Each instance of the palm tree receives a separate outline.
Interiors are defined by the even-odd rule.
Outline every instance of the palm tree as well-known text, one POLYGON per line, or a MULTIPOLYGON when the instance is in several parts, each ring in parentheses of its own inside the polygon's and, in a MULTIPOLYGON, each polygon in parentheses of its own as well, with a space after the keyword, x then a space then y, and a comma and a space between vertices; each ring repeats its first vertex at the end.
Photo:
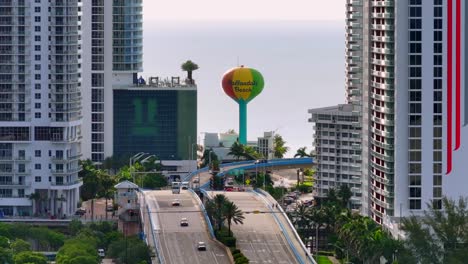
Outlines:
POLYGON ((200 68, 199 67, 199 66, 190 60, 187 61, 181 65, 181 69, 184 71, 187 71, 187 79, 191 82, 193 81, 192 76, 192 72, 200 68))
POLYGON ((229 153, 228 151, 228 155, 230 155, 236 157, 237 160, 240 160, 241 157, 244 157, 245 153, 245 149, 244 145, 237 141, 231 146, 229 153))
POLYGON ((41 198, 41 196, 39 192, 33 192, 35 193, 31 193, 28 197, 30 200, 34 202, 35 213, 38 214, 39 209, 39 205, 41 198))
POLYGON ((231 236, 231 224, 233 220, 235 224, 243 224, 243 221, 245 218, 242 211, 232 202, 231 201, 227 201, 224 206, 224 215, 227 221, 228 225, 229 236, 230 234, 231 236))
POLYGON ((348 208, 349 206, 349 201, 351 198, 353 194, 352 194, 351 190, 348 185, 341 185, 338 190, 337 195, 340 199, 344 208, 348 208))
POLYGON ((253 147, 249 146, 245 146, 244 148, 244 152, 243 157, 247 158, 245 159, 248 160, 255 160, 261 158, 262 155, 256 151, 253 147))
POLYGON ((289 148, 290 147, 285 146, 286 142, 283 139, 281 135, 277 134, 274 137, 274 156, 277 158, 283 158, 286 152, 288 152, 289 148))
POLYGON ((306 157, 311 157, 311 155, 310 154, 306 152, 307 147, 303 147, 299 148, 294 156, 294 158, 299 157, 301 158, 306 157))
POLYGON ((228 200, 226 196, 222 194, 216 194, 213 199, 215 213, 214 211, 214 217, 218 227, 218 230, 221 230, 222 226, 223 223, 226 218, 225 219, 224 210, 225 205, 228 201, 228 200))
POLYGON ((212 161, 218 160, 218 156, 216 154, 213 150, 212 148, 208 149, 205 149, 201 158, 201 167, 206 167, 208 164, 210 159, 210 155, 212 161))

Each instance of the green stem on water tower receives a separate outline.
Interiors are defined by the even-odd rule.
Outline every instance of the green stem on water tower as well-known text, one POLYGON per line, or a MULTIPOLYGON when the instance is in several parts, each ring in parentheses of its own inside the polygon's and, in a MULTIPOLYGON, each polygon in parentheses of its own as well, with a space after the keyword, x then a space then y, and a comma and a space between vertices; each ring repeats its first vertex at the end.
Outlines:
POLYGON ((248 144, 247 143, 247 102, 243 101, 245 100, 240 100, 238 101, 239 107, 239 142, 244 145, 248 144))

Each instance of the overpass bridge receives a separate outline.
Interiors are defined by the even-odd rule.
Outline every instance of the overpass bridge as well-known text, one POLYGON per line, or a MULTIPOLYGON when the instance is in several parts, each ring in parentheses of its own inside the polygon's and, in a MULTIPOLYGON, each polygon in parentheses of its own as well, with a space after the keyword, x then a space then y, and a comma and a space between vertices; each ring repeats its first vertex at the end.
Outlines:
MULTIPOLYGON (((154 249, 157 256, 153 263, 212 263, 233 263, 230 253, 214 239, 213 229, 200 200, 190 189, 174 195, 169 191, 143 191, 141 195, 143 200, 141 212, 148 245, 154 249), (210 252, 198 252, 195 247, 198 241, 205 241, 210 252), (182 229, 179 225, 181 217, 186 217, 189 221, 190 229, 182 229), (174 199, 181 200, 181 208, 173 208, 170 204, 174 199)), ((269 194, 259 190, 247 192, 217 192, 208 190, 209 180, 212 176, 207 168, 202 168, 187 175, 183 181, 191 181, 195 178, 199 180, 199 184, 206 197, 212 197, 218 193, 223 193, 242 210, 246 211, 244 225, 233 225, 232 229, 237 238, 237 245, 249 259, 251 263, 310 263, 317 264, 300 239, 285 213, 280 207, 274 208, 273 205, 277 203, 269 194), (252 212, 262 212, 257 214, 252 212)), ((296 159, 286 159, 270 160, 265 163, 257 163, 253 161, 244 161, 220 165, 221 172, 217 176, 221 177, 236 169, 250 171, 262 169, 273 170, 310 167, 313 163, 312 158, 300 158, 296 159)))

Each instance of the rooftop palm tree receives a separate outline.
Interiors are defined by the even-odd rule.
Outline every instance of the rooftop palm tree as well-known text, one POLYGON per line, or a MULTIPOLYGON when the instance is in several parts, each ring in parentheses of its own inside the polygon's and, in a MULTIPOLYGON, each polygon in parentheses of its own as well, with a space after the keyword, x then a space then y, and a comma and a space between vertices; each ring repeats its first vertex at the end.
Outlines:
POLYGON ((193 81, 192 76, 192 72, 200 68, 199 67, 199 66, 190 60, 187 61, 181 65, 181 67, 183 71, 187 71, 187 79, 191 81, 193 81))
POLYGON ((243 221, 245 218, 242 211, 232 202, 231 201, 227 201, 224 205, 224 215, 227 221, 228 225, 229 236, 231 233, 231 226, 233 220, 235 224, 243 224, 243 221))

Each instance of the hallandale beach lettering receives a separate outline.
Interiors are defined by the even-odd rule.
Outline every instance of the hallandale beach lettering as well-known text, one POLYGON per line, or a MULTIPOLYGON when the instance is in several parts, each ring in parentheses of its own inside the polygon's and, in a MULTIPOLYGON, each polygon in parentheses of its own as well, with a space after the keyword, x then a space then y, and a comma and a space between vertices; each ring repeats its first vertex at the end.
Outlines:
POLYGON ((257 82, 255 81, 251 81, 243 82, 239 80, 234 80, 236 81, 231 81, 231 84, 236 92, 251 92, 253 87, 257 85, 257 82), (245 87, 246 85, 248 87, 245 87), (244 87, 242 87, 243 85, 244 87))

